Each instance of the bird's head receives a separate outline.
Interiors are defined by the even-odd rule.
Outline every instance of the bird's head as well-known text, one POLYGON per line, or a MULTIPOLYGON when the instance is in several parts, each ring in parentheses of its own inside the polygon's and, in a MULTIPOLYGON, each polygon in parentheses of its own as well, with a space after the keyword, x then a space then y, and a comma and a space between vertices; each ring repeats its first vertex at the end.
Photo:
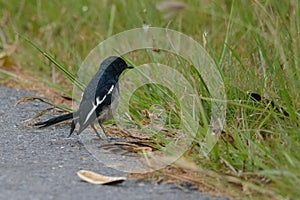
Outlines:
POLYGON ((101 68, 105 70, 106 73, 112 74, 118 76, 125 70, 135 68, 132 66, 128 66, 126 62, 120 57, 114 56, 110 56, 103 61, 101 65, 101 68))

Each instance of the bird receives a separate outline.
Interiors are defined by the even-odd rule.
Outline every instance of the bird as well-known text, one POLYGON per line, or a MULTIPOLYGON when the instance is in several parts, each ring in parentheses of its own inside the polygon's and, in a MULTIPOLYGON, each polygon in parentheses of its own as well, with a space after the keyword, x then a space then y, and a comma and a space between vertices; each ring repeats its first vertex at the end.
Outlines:
POLYGON ((133 66, 129 66, 121 57, 115 56, 110 56, 103 61, 100 65, 98 72, 94 76, 83 91, 82 98, 80 102, 78 110, 74 112, 55 117, 50 119, 46 121, 35 123, 34 125, 42 128, 57 124, 64 121, 71 120, 71 127, 69 137, 71 136, 75 129, 77 124, 80 124, 77 132, 78 135, 83 131, 90 125, 96 133, 99 138, 101 138, 94 125, 95 121, 97 120, 105 135, 106 134, 104 128, 102 124, 106 121, 112 119, 114 114, 116 111, 119 101, 119 88, 118 81, 119 77, 124 70, 134 68, 133 66))

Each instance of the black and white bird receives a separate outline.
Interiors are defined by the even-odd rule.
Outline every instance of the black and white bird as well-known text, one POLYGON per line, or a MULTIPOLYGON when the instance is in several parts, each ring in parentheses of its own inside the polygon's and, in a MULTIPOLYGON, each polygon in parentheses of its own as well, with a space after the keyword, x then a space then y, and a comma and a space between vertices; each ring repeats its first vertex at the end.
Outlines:
POLYGON ((105 133, 102 123, 113 118, 113 116, 117 108, 119 100, 119 90, 118 81, 119 77, 124 70, 133 68, 132 66, 128 66, 125 61, 121 58, 116 56, 110 56, 102 62, 98 71, 89 83, 82 94, 82 98, 80 102, 79 109, 75 112, 55 117, 43 122, 36 123, 35 126, 44 127, 50 126, 64 121, 72 119, 71 128, 69 136, 71 136, 74 131, 77 124, 79 124, 78 135, 89 126, 93 128, 99 138, 101 138, 94 125, 95 120, 97 120, 103 131, 105 133))

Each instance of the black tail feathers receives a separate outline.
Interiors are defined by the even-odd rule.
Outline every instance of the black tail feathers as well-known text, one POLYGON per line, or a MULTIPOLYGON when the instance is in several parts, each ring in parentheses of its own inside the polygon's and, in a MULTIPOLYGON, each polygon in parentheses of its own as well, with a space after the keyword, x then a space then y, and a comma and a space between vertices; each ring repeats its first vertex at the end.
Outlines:
POLYGON ((69 113, 64 115, 63 115, 49 119, 49 120, 43 122, 39 122, 35 124, 33 125, 35 126, 39 126, 41 128, 53 125, 64 121, 69 120, 73 118, 73 114, 75 113, 69 113))

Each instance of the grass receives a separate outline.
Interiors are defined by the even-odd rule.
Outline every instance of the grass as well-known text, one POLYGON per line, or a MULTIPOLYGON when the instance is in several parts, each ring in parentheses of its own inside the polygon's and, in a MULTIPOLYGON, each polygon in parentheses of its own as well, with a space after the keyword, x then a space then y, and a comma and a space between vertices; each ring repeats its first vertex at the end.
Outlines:
MULTIPOLYGON (((16 66, 31 76, 60 90, 70 96, 73 84, 60 72, 53 74, 52 64, 26 41, 16 36, 17 32, 27 37, 64 66, 71 74, 75 74, 89 51, 101 41, 114 34, 146 24, 159 27, 166 27, 183 32, 203 44, 220 70, 225 83, 227 99, 227 111, 225 132, 228 136, 219 141, 208 157, 203 154, 201 147, 205 131, 205 121, 211 112, 207 109, 199 121, 201 126, 192 147, 185 156, 198 165, 202 175, 194 176, 195 182, 202 180, 208 185, 226 195, 254 198, 296 199, 300 194, 298 187, 300 183, 300 157, 298 151, 300 147, 299 109, 300 105, 300 71, 299 67, 300 49, 300 9, 298 1, 201 1, 185 0, 186 7, 171 17, 165 18, 175 9, 171 7, 161 12, 155 7, 161 1, 104 1, 49 1, 1 1, 0 13, 0 52, 4 52, 8 55, 0 57, 0 77, 7 76, 14 80, 18 80, 17 76, 11 75, 11 66, 16 66), (246 91, 258 93, 270 100, 287 111, 290 116, 285 116, 267 103, 250 101, 246 91), (12 45, 18 47, 13 52, 7 53, 12 45)), ((131 99, 133 108, 131 113, 137 124, 142 118, 144 109, 149 109, 154 102, 166 110, 171 110, 165 118, 168 122, 168 128, 178 128, 178 100, 167 100, 164 95, 173 96, 168 91, 161 93, 151 85, 139 89, 131 99)), ((189 80, 193 82, 199 93, 203 94, 203 107, 210 108, 209 96, 201 79, 185 61, 175 62, 177 58, 164 52, 136 51, 125 56, 137 65, 152 61, 154 58, 178 69, 189 80)))

